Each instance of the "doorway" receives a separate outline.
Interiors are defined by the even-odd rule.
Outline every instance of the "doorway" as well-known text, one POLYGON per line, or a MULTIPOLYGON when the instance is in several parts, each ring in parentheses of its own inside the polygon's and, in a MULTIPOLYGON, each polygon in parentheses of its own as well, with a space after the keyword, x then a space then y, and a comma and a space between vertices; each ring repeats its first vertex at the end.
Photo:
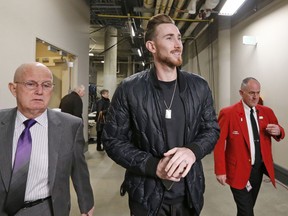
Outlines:
POLYGON ((36 61, 44 64, 50 69, 53 74, 53 81, 55 85, 53 91, 53 95, 51 99, 49 104, 49 108, 58 108, 62 97, 71 92, 72 90, 71 88, 73 81, 74 66, 76 57, 72 54, 65 51, 43 40, 36 38, 36 61))

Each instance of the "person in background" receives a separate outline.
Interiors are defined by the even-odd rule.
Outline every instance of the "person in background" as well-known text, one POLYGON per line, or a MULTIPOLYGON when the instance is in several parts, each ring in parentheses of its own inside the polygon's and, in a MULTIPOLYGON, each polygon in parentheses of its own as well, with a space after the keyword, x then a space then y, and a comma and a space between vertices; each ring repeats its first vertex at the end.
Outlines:
POLYGON ((96 150, 99 151, 103 151, 104 149, 102 145, 102 137, 103 127, 105 123, 106 119, 106 114, 108 109, 110 105, 109 92, 107 89, 102 89, 100 92, 101 98, 97 101, 96 108, 96 123, 97 137, 96 150))
POLYGON ((215 171, 216 177, 220 184, 224 185, 229 184, 235 201, 237 206, 237 216, 254 216, 253 210, 262 182, 263 173, 270 177, 272 183, 275 187, 275 178, 271 146, 271 137, 278 141, 283 139, 285 135, 284 129, 279 124, 274 112, 268 107, 257 104, 260 96, 260 84, 254 77, 247 77, 242 82, 239 92, 242 98, 240 102, 221 110, 218 118, 221 131, 219 139, 214 150, 215 171))
POLYGON ((211 92, 207 82, 201 76, 178 69, 182 63, 182 53, 183 47, 179 30, 172 19, 168 15, 158 14, 149 20, 145 37, 146 47, 153 56, 154 64, 152 68, 135 74, 123 80, 114 94, 107 116, 102 137, 105 150, 114 161, 126 169, 125 179, 121 187, 121 194, 128 192, 130 212, 132 216, 171 216, 177 215, 186 216, 199 215, 203 206, 204 180, 204 175, 201 160, 213 150, 219 135, 219 128, 214 108, 211 92))
POLYGON ((17 68, 14 77, 14 81, 8 84, 11 92, 16 99, 17 107, 3 110, 0 111, 0 216, 69 216, 71 206, 70 199, 70 177, 74 186, 78 199, 79 208, 82 216, 93 216, 94 206, 94 201, 92 188, 90 182, 89 173, 83 152, 85 141, 83 135, 83 125, 82 120, 66 113, 58 112, 47 108, 50 99, 53 91, 53 76, 50 70, 45 65, 35 62, 23 64, 17 68), (19 172, 21 175, 17 178, 19 172), (23 129, 26 134, 22 133, 23 129), (26 141, 23 137, 27 137, 26 141))
POLYGON ((81 97, 83 97, 85 94, 85 87, 84 85, 80 85, 75 88, 74 88, 72 92, 64 96, 61 100, 59 107, 60 108, 62 112, 68 113, 72 115, 76 116, 82 119, 83 105, 83 103, 81 97))

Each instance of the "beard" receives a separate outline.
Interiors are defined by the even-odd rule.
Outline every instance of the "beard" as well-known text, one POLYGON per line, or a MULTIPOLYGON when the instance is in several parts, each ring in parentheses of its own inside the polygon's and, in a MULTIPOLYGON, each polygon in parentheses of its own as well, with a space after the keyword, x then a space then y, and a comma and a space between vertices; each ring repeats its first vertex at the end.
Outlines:
POLYGON ((176 67, 174 66, 178 67, 182 65, 183 59, 182 61, 182 56, 180 55, 179 57, 175 58, 174 58, 170 56, 165 56, 159 55, 158 57, 158 61, 164 64, 165 64, 170 67, 176 67))

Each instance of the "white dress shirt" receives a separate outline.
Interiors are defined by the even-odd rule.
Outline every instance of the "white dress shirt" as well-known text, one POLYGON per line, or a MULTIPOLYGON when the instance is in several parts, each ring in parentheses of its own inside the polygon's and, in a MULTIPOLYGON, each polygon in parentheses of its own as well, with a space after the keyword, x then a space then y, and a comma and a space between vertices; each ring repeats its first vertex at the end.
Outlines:
MULTIPOLYGON (((48 126, 47 109, 44 113, 36 118, 37 123, 30 128, 31 135, 32 139, 32 148, 30 161, 27 182, 25 196, 25 201, 33 201, 38 199, 45 198, 49 196, 48 178, 48 126)), ((13 141, 12 167, 13 167, 16 149, 18 140, 22 132, 25 128, 23 122, 28 119, 21 113, 17 111, 13 141)))
MULTIPOLYGON (((245 113, 245 114, 247 125, 249 135, 250 147, 251 160, 251 164, 254 165, 255 161, 255 145, 254 140, 252 127, 250 117, 250 109, 252 109, 248 106, 242 101, 245 113)), ((255 111, 253 113, 257 126, 258 131, 259 133, 259 128, 257 115, 255 107, 251 108, 255 111)))

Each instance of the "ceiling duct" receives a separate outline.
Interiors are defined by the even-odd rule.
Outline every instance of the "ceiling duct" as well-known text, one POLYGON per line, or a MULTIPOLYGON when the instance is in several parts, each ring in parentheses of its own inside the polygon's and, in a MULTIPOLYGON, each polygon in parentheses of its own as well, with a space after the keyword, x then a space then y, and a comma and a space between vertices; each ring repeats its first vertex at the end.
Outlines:
MULTIPOLYGON (((184 19, 188 19, 189 18, 189 14, 195 14, 196 12, 196 6, 197 0, 191 0, 187 8, 187 9, 188 10, 182 11, 187 13, 183 13, 182 17, 180 18, 184 19)), ((184 21, 180 21, 177 25, 180 30, 184 25, 185 23, 184 21)))
MULTIPOLYGON (((213 9, 219 4, 219 0, 206 0, 204 4, 201 6, 199 11, 195 19, 201 21, 199 20, 203 20, 210 16, 213 9)), ((196 22, 192 23, 191 23, 189 27, 188 27, 183 35, 183 38, 191 37, 191 35, 195 28, 197 27, 198 23, 196 22)), ((211 21, 207 20, 208 24, 209 25, 212 21, 213 23, 213 19, 211 19, 209 20, 211 21)), ((207 28, 207 25, 206 25, 202 28, 205 29, 207 28)), ((196 34, 199 35, 199 32, 196 34)), ((202 30, 201 31, 202 33, 202 30)))
MULTIPOLYGON (((154 6, 155 1, 153 0, 144 0, 143 5, 145 9, 149 9, 147 11, 150 9, 150 11, 152 11, 151 10, 154 6)), ((142 13, 144 17, 150 17, 154 14, 151 12, 142 12, 144 13, 142 13)), ((149 20, 145 19, 142 22, 142 28, 145 29, 146 29, 148 21, 149 20)))
POLYGON ((169 14, 171 10, 172 5, 174 0, 169 0, 165 13, 166 15, 170 15, 169 14))

